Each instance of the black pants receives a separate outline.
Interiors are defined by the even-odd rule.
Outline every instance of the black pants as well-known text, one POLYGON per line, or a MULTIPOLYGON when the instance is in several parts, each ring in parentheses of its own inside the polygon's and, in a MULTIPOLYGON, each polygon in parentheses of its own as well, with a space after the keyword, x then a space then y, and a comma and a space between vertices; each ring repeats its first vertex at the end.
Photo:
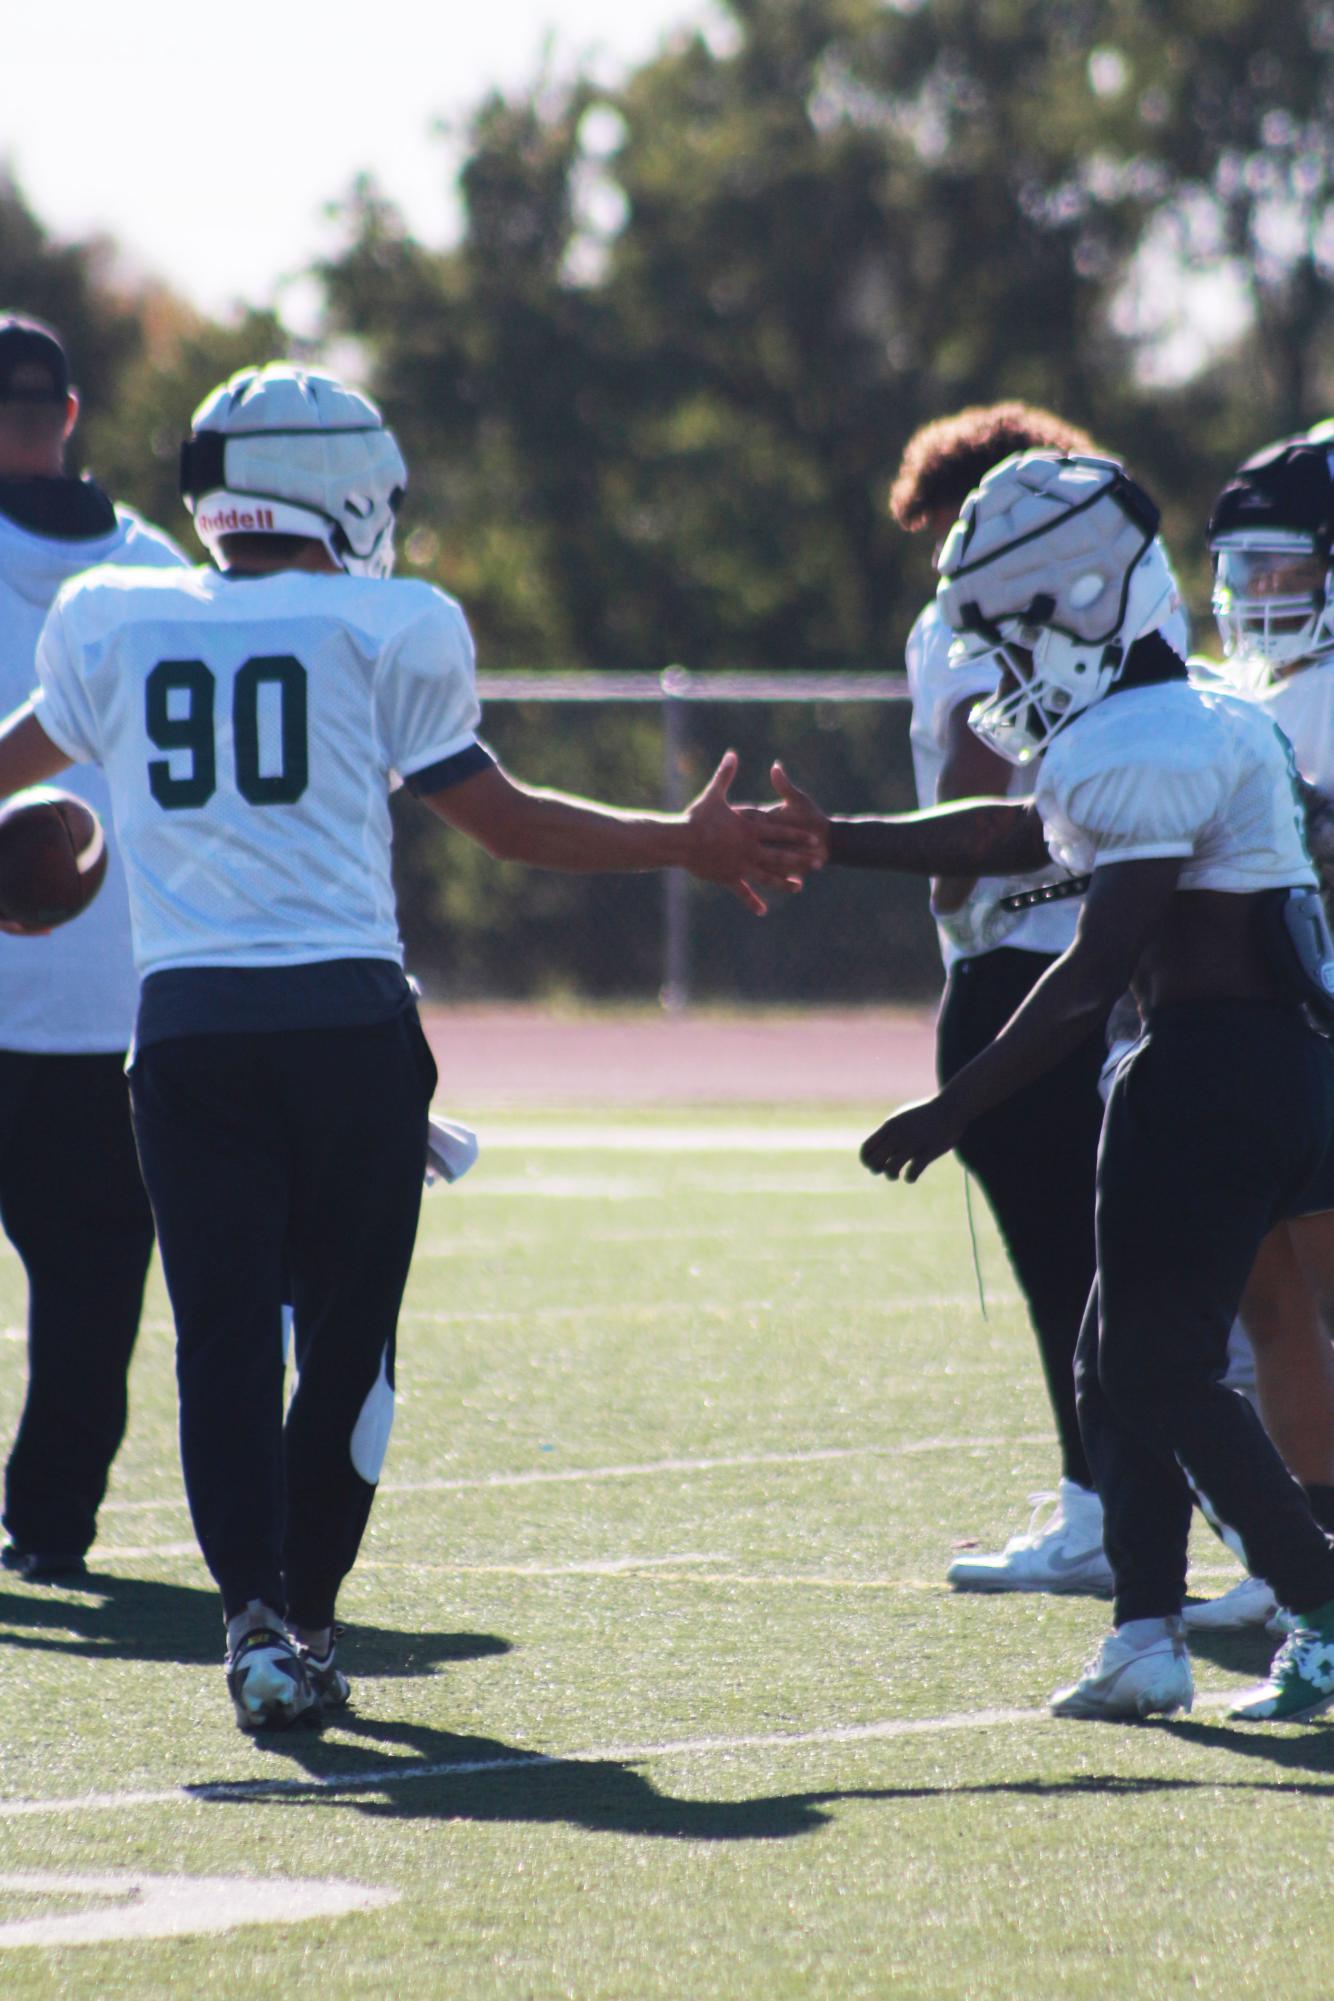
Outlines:
POLYGON ((257 1598, 304 1627, 327 1625, 368 1521, 380 1453, 361 1442, 382 1427, 384 1399, 392 1392, 397 1317, 414 1244, 425 1160, 426 1119, 436 1071, 414 1010, 368 1028, 186 1037, 153 1045, 138 1055, 131 1073, 135 1126, 177 1327, 182 1460, 194 1528, 229 1617, 257 1598), (284 1418, 280 1308, 289 1292, 295 1315, 297 1382, 284 1418))
POLYGON ((5 1476, 4 1528, 16 1544, 42 1554, 80 1555, 91 1545, 111 1465, 124 1433, 127 1415, 127 1380, 153 1242, 152 1220, 135 1153, 122 1055, 53 1055, 0 1051, 0 1220, 25 1266, 29 1286, 27 1395, 5 1476))
MULTIPOLYGON (((1063 1475, 1085 1487, 1094 1484, 1076 1414, 1073 1358, 1095 1271, 1094 1224, 1095 1166, 1103 1111, 1097 1083, 1106 1048, 1099 1031, 1045 1075, 967 1127, 956 1151, 986 1194, 1029 1309, 1058 1433, 1063 1475)), ((950 972, 937 1024, 937 1072, 942 1084, 991 1043, 1054 959, 1044 954, 1003 947, 956 963, 950 972)))
POLYGON ((1099 1162, 1097 1212, 1098 1282, 1080 1340, 1076 1369, 1081 1421, 1105 1510, 1105 1544, 1116 1578, 1115 1621, 1175 1615, 1184 1598, 1192 1489, 1241 1537, 1249 1570, 1269 1582, 1282 1605, 1303 1612, 1334 1598, 1334 1552, 1247 1400, 1222 1385, 1230 1329, 1259 1244, 1275 1222, 1334 1205, 1334 1051, 1287 1005, 1218 999, 1163 1009, 1118 1075, 1109 1103, 1099 1162))

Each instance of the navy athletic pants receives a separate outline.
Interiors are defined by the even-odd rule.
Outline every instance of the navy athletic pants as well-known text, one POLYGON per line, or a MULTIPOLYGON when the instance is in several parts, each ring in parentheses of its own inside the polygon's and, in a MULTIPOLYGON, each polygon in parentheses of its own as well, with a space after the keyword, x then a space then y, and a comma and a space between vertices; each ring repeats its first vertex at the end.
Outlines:
MULTIPOLYGON (((1074 1354, 1095 1270, 1094 1219, 1095 1166, 1103 1109, 1097 1081, 1107 1051, 1099 1030, 1034 1083, 970 1124, 961 1137, 956 1153, 984 1189, 1029 1308, 1057 1428, 1064 1476, 1086 1488, 1094 1484, 1079 1427, 1075 1401, 1074 1354)), ((942 1085, 995 1038, 1054 959, 1048 955, 1003 947, 955 963, 951 968, 937 1024, 937 1073, 942 1085)))
POLYGON ((1334 1050, 1286 1003, 1217 999, 1162 1008, 1117 1076, 1108 1107, 1099 1159, 1097 1210, 1098 1284, 1081 1334, 1076 1369, 1081 1424, 1104 1504, 1105 1546, 1116 1577, 1115 1622, 1178 1614, 1184 1599, 1192 1489, 1241 1537, 1248 1569, 1269 1582, 1281 1604, 1301 1613, 1334 1598, 1334 1552, 1247 1400, 1223 1385, 1229 1332, 1259 1244, 1277 1221, 1334 1207, 1334 1050))
POLYGON ((17 1546, 40 1554, 77 1556, 90 1547, 112 1462, 123 1437, 127 1414, 127 1373, 135 1341, 153 1240, 152 1220, 135 1153, 122 1054, 38 1054, 4 1051, 0 1053, 0 1218, 29 1278, 28 1385, 24 1409, 5 1475, 4 1527, 17 1546))
POLYGON ((339 1584, 352 1565, 369 1516, 379 1466, 373 1441, 394 1379, 395 1328, 415 1238, 425 1161, 428 1107, 437 1075, 414 1009, 372 1027, 188 1036, 152 1045, 138 1054, 131 1072, 135 1128, 176 1322, 183 1469, 196 1534, 229 1618, 257 1598, 307 1628, 331 1623, 339 1584), (297 1381, 284 1417, 280 1308, 289 1298, 295 1313, 297 1381))

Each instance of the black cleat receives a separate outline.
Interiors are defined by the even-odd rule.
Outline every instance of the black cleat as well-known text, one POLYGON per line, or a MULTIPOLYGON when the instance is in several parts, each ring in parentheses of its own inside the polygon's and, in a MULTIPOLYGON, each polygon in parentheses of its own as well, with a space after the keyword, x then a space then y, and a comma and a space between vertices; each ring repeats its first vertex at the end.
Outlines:
POLYGON ((246 1633, 226 1659, 226 1677, 239 1728, 249 1733, 285 1729, 297 1724, 319 1722, 316 1693, 303 1660, 285 1635, 263 1626, 246 1633))
POLYGON ((351 1691, 349 1680, 336 1663, 336 1645, 331 1642, 328 1653, 321 1658, 304 1646, 298 1648, 298 1654, 314 1693, 318 1713, 322 1718, 347 1707, 350 1701, 351 1691))
POLYGON ((71 1582, 87 1576, 87 1566, 83 1554, 46 1552, 29 1550, 12 1541, 0 1548, 0 1566, 28 1582, 38 1584, 71 1582))

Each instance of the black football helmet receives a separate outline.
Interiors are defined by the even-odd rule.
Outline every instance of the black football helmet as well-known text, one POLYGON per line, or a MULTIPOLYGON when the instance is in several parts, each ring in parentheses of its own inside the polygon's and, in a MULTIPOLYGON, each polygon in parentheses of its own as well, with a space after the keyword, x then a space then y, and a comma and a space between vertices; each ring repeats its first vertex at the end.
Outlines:
POLYGON ((1264 675, 1285 674, 1334 650, 1334 610, 1330 586, 1331 547, 1334 543, 1334 470, 1328 438, 1300 436, 1271 445, 1245 462, 1223 488, 1209 522, 1208 536, 1215 569, 1212 606, 1226 657, 1240 669, 1264 675))

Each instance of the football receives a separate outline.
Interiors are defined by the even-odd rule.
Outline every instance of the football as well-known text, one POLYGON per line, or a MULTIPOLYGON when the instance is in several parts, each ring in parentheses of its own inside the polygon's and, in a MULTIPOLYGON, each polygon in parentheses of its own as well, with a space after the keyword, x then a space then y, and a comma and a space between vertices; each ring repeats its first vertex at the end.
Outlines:
POLYGON ((101 886, 108 865, 104 832, 97 814, 81 799, 55 788, 41 787, 16 794, 0 808, 0 918, 33 933, 49 930, 79 915, 93 900, 101 886))

